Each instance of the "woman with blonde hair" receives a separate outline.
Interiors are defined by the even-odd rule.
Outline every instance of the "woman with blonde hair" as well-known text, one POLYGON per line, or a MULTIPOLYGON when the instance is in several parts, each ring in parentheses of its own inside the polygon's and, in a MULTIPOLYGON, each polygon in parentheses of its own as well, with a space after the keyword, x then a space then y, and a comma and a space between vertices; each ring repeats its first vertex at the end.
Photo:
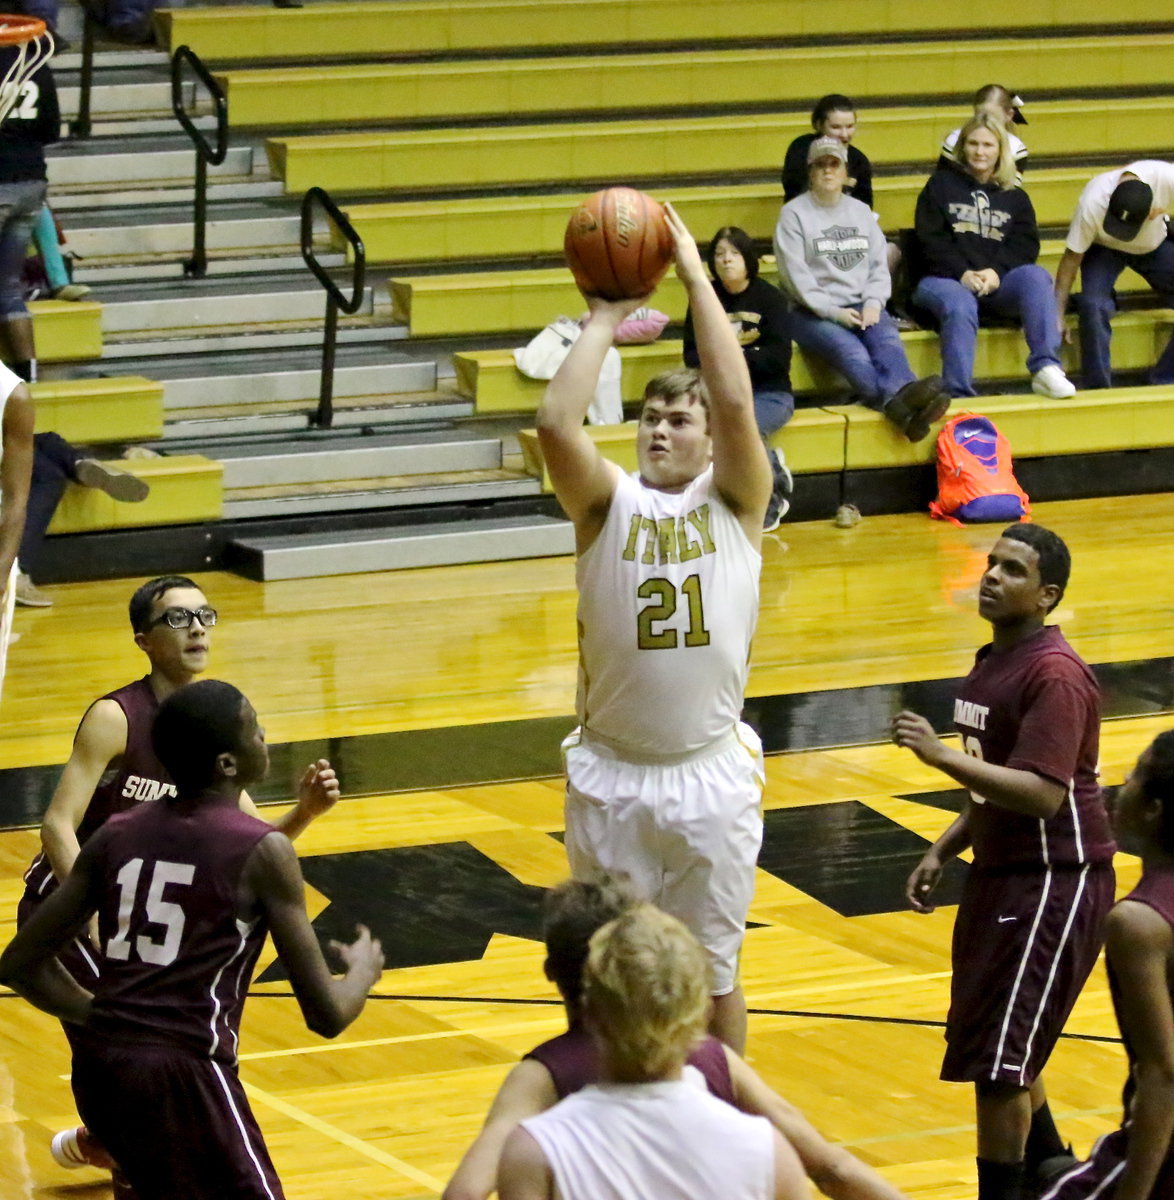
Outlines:
POLYGON ((929 311, 939 324, 944 383, 951 396, 974 396, 973 367, 980 315, 1015 317, 1021 321, 1029 350, 1027 364, 1034 393, 1061 400, 1076 392, 1060 365, 1060 343, 1052 278, 1037 262, 1040 246, 1038 226, 1029 195, 1016 185, 1017 171, 1002 121, 986 111, 976 113, 960 130, 953 159, 935 171, 918 197, 915 220, 921 278, 913 294, 913 304, 929 311))
POLYGON ((585 1087, 539 1115, 523 1120, 506 1142, 497 1179, 500 1200, 684 1200, 720 1196, 727 1200, 809 1200, 811 1193, 795 1152, 765 1118, 743 1114, 684 1077, 686 1057, 704 1034, 711 1000, 706 953, 680 921, 647 904, 639 904, 593 934, 583 977, 583 1014, 600 1051, 604 1082, 585 1087))

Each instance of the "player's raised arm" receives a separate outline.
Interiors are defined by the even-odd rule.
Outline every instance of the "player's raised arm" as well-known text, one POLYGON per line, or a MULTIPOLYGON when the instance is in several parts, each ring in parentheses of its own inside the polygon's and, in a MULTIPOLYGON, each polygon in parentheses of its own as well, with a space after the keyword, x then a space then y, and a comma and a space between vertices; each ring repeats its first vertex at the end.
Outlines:
POLYGON ((537 414, 538 436, 556 496, 575 527, 580 554, 593 542, 605 520, 620 468, 603 457, 585 431, 584 422, 593 399, 604 359, 613 344, 616 326, 647 299, 610 301, 584 294, 591 317, 548 386, 537 414))
POLYGON ((245 790, 241 792, 239 806, 241 810, 269 823, 293 842, 315 819, 331 810, 340 798, 340 789, 336 773, 327 759, 320 759, 307 766, 299 783, 296 803, 273 819, 268 818, 257 806, 245 790))
POLYGON ((713 449, 714 483, 727 504, 744 522, 748 533, 758 539, 774 479, 754 417, 753 390, 743 351, 727 315, 710 282, 695 240, 670 204, 665 206, 666 220, 674 240, 677 273, 687 289, 701 371, 709 396, 709 418, 713 449))
POLYGON ((340 978, 332 977, 306 913, 303 876, 290 840, 276 831, 263 837, 249 856, 245 868, 245 881, 267 919, 276 949, 289 974, 291 985, 309 1029, 328 1039, 341 1033, 362 1011, 369 991, 382 973, 383 955, 379 942, 372 939, 368 930, 360 926, 359 937, 350 945, 333 944, 346 966, 346 974, 340 978))

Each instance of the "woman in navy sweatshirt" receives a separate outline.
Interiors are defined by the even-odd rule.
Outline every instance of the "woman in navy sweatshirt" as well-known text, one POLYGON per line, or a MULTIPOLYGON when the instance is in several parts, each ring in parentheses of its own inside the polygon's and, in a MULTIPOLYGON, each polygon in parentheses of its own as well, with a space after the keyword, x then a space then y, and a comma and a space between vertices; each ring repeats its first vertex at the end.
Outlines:
POLYGON ((979 319, 983 313, 1019 318, 1029 349, 1027 366, 1035 393, 1062 400, 1076 392, 1060 366, 1060 347, 1052 278, 1036 262, 1040 245, 1036 217, 1028 194, 1016 185, 1016 166, 1001 122, 981 111, 963 126, 956 143, 954 160, 938 167, 924 187, 917 202, 915 224, 923 275, 913 295, 914 303, 929 311, 939 321, 944 383, 952 396, 974 396, 973 368, 979 319))

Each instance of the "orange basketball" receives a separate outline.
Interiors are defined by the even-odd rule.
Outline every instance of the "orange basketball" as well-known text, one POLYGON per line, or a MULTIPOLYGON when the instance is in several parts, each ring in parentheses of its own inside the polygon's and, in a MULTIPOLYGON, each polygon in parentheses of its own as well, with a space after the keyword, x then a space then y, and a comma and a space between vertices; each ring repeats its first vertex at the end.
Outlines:
POLYGON ((629 187, 613 187, 590 196, 572 214, 566 229, 564 249, 568 264, 578 284, 583 291, 611 300, 643 297, 653 290, 667 271, 673 257, 673 244, 661 204, 644 193, 629 187))

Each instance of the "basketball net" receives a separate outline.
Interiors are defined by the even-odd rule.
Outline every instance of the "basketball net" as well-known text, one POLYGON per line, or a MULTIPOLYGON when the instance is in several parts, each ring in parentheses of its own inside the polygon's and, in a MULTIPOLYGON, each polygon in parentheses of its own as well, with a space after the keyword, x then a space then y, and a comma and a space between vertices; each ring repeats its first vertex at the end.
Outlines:
POLYGON ((9 15, 0 15, 0 70, 4 71, 0 79, 0 123, 8 116, 26 82, 52 56, 55 41, 41 20, 9 15))

